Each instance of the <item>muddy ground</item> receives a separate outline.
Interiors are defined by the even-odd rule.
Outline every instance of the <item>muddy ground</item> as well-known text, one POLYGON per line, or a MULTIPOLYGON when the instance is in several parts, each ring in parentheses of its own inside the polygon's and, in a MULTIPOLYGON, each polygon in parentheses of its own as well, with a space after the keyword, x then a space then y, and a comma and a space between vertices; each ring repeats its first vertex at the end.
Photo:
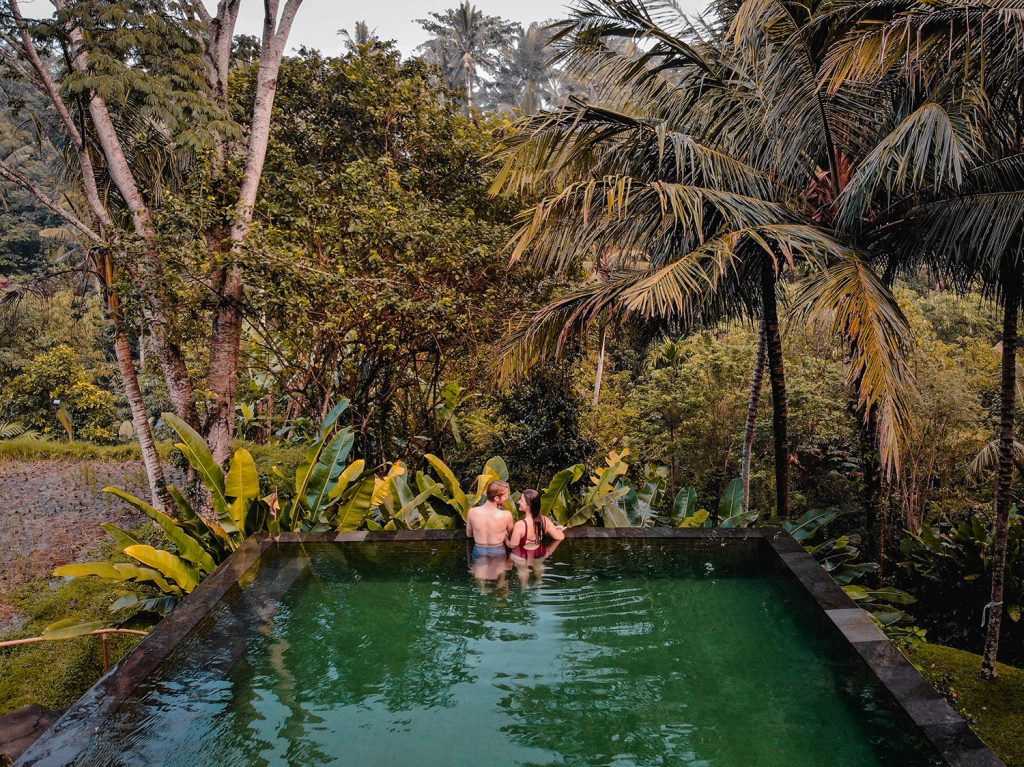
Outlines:
POLYGON ((133 461, 34 460, 30 461, 0 461, 0 610, 0 632, 12 626, 17 617, 7 598, 13 590, 29 582, 48 576, 55 567, 75 561, 88 549, 93 549, 108 536, 99 526, 104 521, 132 528, 144 520, 143 515, 115 497, 102 492, 106 486, 115 486, 145 498, 147 485, 141 464, 133 461))

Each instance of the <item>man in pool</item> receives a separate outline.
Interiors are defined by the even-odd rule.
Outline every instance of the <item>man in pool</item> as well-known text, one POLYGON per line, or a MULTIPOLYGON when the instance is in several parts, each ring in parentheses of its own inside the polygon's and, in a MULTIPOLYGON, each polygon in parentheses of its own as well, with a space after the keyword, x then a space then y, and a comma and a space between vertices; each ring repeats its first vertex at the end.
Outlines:
POLYGON ((505 543, 512 531, 514 523, 512 513, 502 506, 508 502, 510 495, 510 489, 507 482, 494 480, 486 488, 486 503, 468 510, 466 535, 474 541, 473 552, 473 559, 488 557, 500 557, 504 559, 507 555, 505 543))

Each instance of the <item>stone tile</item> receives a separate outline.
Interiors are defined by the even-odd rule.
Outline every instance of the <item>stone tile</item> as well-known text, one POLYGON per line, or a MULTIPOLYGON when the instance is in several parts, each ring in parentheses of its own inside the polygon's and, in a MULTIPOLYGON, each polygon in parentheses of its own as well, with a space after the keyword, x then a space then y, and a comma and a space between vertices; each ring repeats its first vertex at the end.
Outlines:
POLYGON ((825 611, 827 615, 851 643, 864 642, 888 641, 884 634, 865 612, 858 607, 844 609, 829 609, 825 611))

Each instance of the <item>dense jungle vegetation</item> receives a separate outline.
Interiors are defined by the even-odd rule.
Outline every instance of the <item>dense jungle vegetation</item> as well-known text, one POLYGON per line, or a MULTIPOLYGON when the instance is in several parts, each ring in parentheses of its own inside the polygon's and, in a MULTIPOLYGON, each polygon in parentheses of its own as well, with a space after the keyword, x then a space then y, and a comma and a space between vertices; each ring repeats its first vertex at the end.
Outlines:
POLYGON ((1017 512, 1022 460, 1017 329, 1024 247, 1024 8, 995 0, 854 4, 834 2, 715 2, 700 24, 660 0, 577 0, 567 18, 520 27, 466 3, 422 21, 427 43, 409 57, 360 22, 334 53, 288 49, 284 19, 260 40, 231 34, 237 2, 213 22, 190 1, 81 0, 39 19, 11 0, 2 14, 0 114, 0 456, 68 455, 120 444, 145 465, 148 496, 125 498, 157 523, 159 534, 114 528, 110 562, 68 565, 58 575, 98 575, 131 588, 115 609, 79 616, 78 631, 163 614, 251 532, 281 529, 458 527, 489 477, 544 490, 545 511, 567 525, 787 525, 900 641, 928 640, 985 655, 975 672, 1024 663, 1024 527, 1017 512))

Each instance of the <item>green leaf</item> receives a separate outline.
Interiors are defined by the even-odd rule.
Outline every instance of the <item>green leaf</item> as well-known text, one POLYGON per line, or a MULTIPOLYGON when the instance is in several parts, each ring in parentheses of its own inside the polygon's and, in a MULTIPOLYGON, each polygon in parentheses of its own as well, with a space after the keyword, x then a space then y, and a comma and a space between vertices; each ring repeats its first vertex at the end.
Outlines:
POLYGON ((541 512, 563 526, 568 521, 569 517, 568 509, 569 505, 568 490, 570 486, 581 478, 585 470, 584 464, 580 463, 557 472, 542 493, 541 498, 541 512))
MULTIPOLYGON (((183 558, 199 567, 202 572, 208 574, 213 572, 217 565, 213 558, 200 542, 190 536, 176 524, 174 520, 140 499, 117 488, 109 487, 103 490, 120 498, 144 513, 158 524, 162 529, 167 538, 177 549, 179 553, 183 558)), ((137 541, 124 548, 141 544, 137 541)))
POLYGON ((689 524, 685 524, 687 518, 695 513, 697 500, 697 491, 695 487, 681 489, 674 500, 671 513, 672 522, 675 527, 694 527, 700 525, 689 524))
POLYGON ((242 498, 251 499, 258 497, 260 492, 259 474, 254 460, 248 449, 240 448, 234 454, 225 482, 225 495, 229 498, 238 499, 242 498))
POLYGON ((143 542, 130 533, 117 526, 110 523, 101 523, 101 528, 105 530, 114 540, 118 547, 122 549, 128 546, 142 543, 143 542))
POLYGON ((143 583, 148 582, 154 583, 162 592, 178 595, 182 593, 181 589, 166 580, 161 573, 156 570, 131 563, 92 562, 71 564, 59 567, 54 570, 54 575, 58 577, 99 577, 104 579, 124 582, 131 581, 143 583))
POLYGON ((330 498, 330 493, 342 472, 343 467, 354 444, 354 435, 350 427, 340 431, 326 446, 320 453, 317 461, 309 473, 306 496, 308 509, 315 517, 330 498))
POLYGON ((225 483, 223 471, 214 459, 208 445, 202 437, 184 421, 172 413, 163 413, 162 417, 165 423, 173 429, 182 441, 175 445, 185 456, 191 466, 198 474, 210 493, 212 502, 218 517, 222 519, 228 517, 228 505, 225 494, 225 483))
POLYGON ((342 413, 349 407, 350 400, 342 398, 327 415, 321 425, 320 430, 320 441, 325 440, 328 434, 342 413))
POLYGON ((349 498, 340 505, 335 528, 340 531, 358 530, 370 512, 375 483, 373 474, 363 479, 349 498))
POLYGON ((47 626, 42 633, 41 637, 51 640, 61 640, 88 635, 97 630, 109 627, 109 622, 105 621, 81 622, 74 618, 67 618, 47 626))
POLYGON ((329 493, 329 497, 332 501, 341 496, 355 478, 362 474, 365 469, 365 460, 358 459, 347 466, 340 476, 334 486, 329 493))
POLYGON ((1020 621, 1022 612, 1020 605, 1009 605, 1007 608, 1007 613, 1011 620, 1016 623, 1020 621))
POLYGON ((460 484, 451 469, 439 458, 432 454, 426 454, 425 458, 438 474, 442 483, 449 494, 451 501, 458 510, 464 521, 470 507, 467 496, 463 491, 460 484))
POLYGON ((783 528, 789 532, 795 539, 802 542, 811 538, 823 527, 831 522, 838 516, 838 512, 831 510, 812 510, 808 511, 795 521, 787 521, 783 523, 783 528))
POLYGON ((720 519, 724 520, 742 513, 743 507, 743 484, 741 479, 736 478, 728 484, 720 500, 719 507, 719 515, 720 519))
POLYGON ((682 519, 680 523, 675 525, 679 528, 698 528, 704 526, 708 523, 711 514, 705 509, 701 509, 682 519))
POLYGON ((160 572, 164 577, 177 583, 185 593, 190 593, 198 584, 200 580, 200 574, 194 567, 181 558, 170 552, 144 545, 129 546, 124 550, 125 554, 160 572))

